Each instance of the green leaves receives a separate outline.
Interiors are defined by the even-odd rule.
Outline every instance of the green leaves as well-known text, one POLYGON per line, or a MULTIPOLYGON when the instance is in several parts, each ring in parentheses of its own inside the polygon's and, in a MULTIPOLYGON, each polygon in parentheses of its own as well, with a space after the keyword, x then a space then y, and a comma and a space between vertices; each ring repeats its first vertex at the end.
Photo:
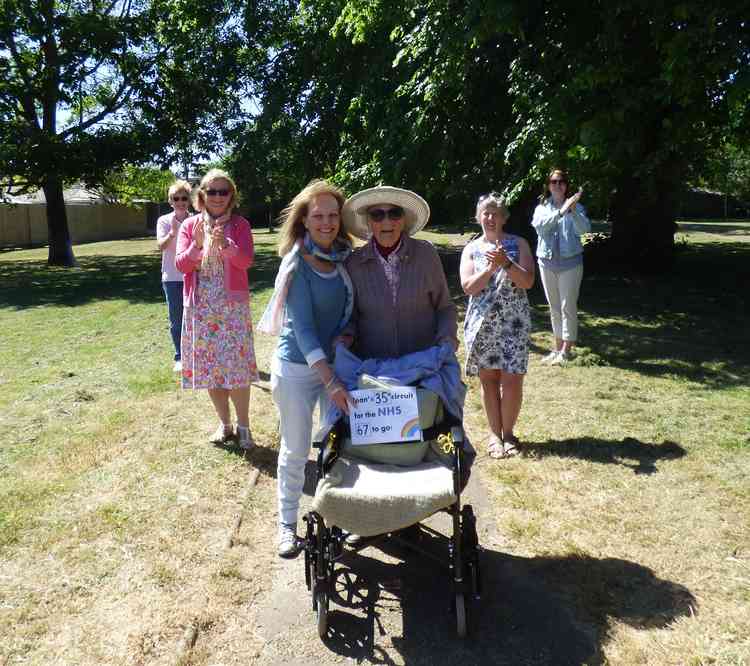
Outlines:
POLYGON ((137 201, 165 201, 168 188, 176 177, 171 171, 159 169, 154 167, 142 167, 126 164, 123 168, 108 174, 101 187, 106 197, 111 200, 130 205, 137 201))

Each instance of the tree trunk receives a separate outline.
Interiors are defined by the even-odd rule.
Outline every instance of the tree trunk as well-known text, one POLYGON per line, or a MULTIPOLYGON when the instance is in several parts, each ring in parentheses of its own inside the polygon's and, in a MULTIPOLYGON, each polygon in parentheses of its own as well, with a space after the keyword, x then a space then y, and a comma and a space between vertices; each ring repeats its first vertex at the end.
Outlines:
POLYGON ((54 178, 47 181, 43 186, 46 202, 46 209, 48 228, 48 242, 49 246, 48 259, 48 266, 56 266, 73 267, 77 265, 72 249, 72 245, 68 228, 67 215, 64 200, 62 182, 59 178, 54 178))
POLYGON ((662 178, 656 183, 644 183, 635 177, 623 176, 618 183, 617 191, 611 202, 612 237, 607 249, 607 262, 614 266, 630 268, 639 272, 656 273, 668 270, 672 265, 674 249, 674 236, 677 226, 675 221, 679 203, 680 185, 673 179, 662 178))

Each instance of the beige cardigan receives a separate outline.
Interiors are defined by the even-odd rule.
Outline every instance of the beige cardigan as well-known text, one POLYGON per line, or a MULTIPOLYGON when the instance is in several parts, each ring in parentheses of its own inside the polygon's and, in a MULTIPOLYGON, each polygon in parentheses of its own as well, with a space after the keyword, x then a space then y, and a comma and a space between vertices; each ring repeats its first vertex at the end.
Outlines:
POLYGON ((354 287, 354 306, 349 326, 345 332, 354 336, 353 352, 362 358, 396 358, 447 341, 457 348, 457 310, 451 299, 445 275, 437 252, 429 242, 406 236, 397 252, 401 260, 399 287, 394 308, 390 287, 372 241, 359 248, 347 259, 346 266, 354 287))

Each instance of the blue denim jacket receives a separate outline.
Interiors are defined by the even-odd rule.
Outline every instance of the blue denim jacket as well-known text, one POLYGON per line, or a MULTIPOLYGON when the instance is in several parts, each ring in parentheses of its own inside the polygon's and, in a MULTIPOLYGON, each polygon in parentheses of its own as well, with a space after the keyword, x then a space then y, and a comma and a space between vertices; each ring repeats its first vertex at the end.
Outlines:
POLYGON ((583 249, 580 239, 581 235, 590 231, 591 225, 584 208, 581 204, 577 204, 564 215, 560 216, 559 209, 552 204, 552 199, 548 197, 547 201, 537 206, 533 214, 532 224, 538 236, 538 241, 536 253, 539 258, 552 259, 555 242, 555 236, 559 236, 560 259, 574 256, 582 253, 583 249))

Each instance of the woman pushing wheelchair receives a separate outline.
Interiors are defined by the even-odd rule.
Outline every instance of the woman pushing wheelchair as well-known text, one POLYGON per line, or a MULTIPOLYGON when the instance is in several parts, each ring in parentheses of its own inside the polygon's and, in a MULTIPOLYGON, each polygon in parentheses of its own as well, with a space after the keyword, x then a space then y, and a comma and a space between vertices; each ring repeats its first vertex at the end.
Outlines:
POLYGON ((417 194, 400 188, 381 186, 359 192, 348 199, 341 212, 345 230, 366 242, 344 262, 353 287, 354 301, 350 319, 342 334, 345 345, 337 345, 334 363, 335 380, 348 390, 369 389, 354 394, 358 402, 348 418, 340 418, 342 410, 330 410, 314 443, 319 449, 316 492, 307 516, 304 542, 306 582, 311 593, 321 638, 327 634, 329 600, 338 600, 338 563, 349 553, 391 540, 439 564, 451 574, 458 635, 466 636, 466 601, 480 596, 479 551, 475 518, 471 506, 460 503, 475 452, 464 436, 462 424, 466 389, 455 352, 457 347, 457 315, 438 253, 429 242, 412 237, 429 221, 429 205, 417 194), (439 533, 430 519, 436 512, 450 515, 450 534, 439 533), (425 551, 426 541, 439 545, 437 554, 425 551), (399 402, 404 411, 387 412, 393 401, 399 402), (414 439, 413 423, 418 421, 418 434, 414 439))

